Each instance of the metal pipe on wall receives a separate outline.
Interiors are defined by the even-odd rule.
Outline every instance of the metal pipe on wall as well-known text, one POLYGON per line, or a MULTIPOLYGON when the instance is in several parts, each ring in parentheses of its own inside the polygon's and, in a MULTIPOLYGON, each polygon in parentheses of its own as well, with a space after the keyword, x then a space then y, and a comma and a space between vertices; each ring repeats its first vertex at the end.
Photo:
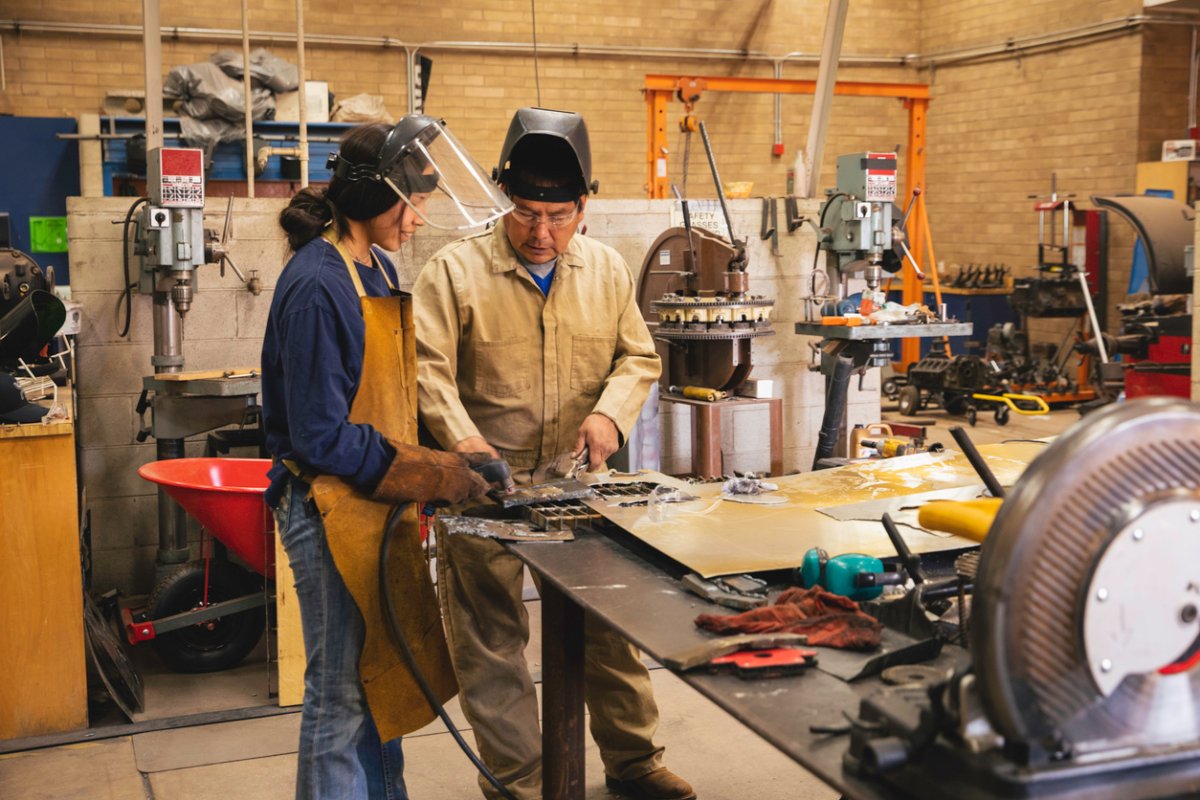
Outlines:
POLYGON ((1197 124, 1197 71, 1200 67, 1200 54, 1198 54, 1198 30, 1194 26, 1191 32, 1191 52, 1189 78, 1188 109, 1188 135, 1193 137, 1197 124))
POLYGON ((245 160, 247 191, 247 197, 255 198, 253 138, 252 128, 253 124, 253 102, 251 86, 251 78, 248 0, 241 0, 241 7, 243 64, 243 73, 245 141, 245 160))
MULTIPOLYGON (((763 52, 739 49, 689 48, 666 48, 573 44, 544 44, 539 42, 538 51, 543 54, 609 56, 633 56, 668 59, 756 61, 772 63, 782 57, 763 52)), ((532 44, 519 42, 455 41, 437 41, 422 43, 404 42, 390 37, 317 34, 306 36, 306 43, 334 46, 357 47, 391 47, 448 51, 532 53, 532 44)), ((77 23, 0 19, 0 30, 70 34, 90 34, 115 37, 141 35, 138 26, 94 23, 77 23)), ((210 41, 241 40, 240 32, 229 29, 182 27, 171 27, 169 32, 172 39, 210 41)), ((910 56, 864 55, 843 57, 843 63, 864 66, 905 66, 910 56)), ((256 41, 288 44, 296 42, 296 34, 273 31, 251 31, 256 41)), ((819 62, 819 55, 794 52, 784 56, 784 60, 813 63, 819 62)))
POLYGON ((417 108, 416 101, 416 89, 415 84, 416 76, 415 63, 418 52, 407 46, 405 48, 407 84, 408 88, 407 97, 407 107, 408 113, 416 113, 417 108))
POLYGON ((307 96, 305 62, 305 45, 303 0, 296 0, 297 32, 296 36, 297 46, 298 72, 299 77, 298 98, 300 149, 301 188, 307 187, 309 183, 309 160, 307 126, 307 111, 306 102, 307 96))
POLYGON ((144 58, 146 135, 146 147, 148 151, 154 148, 159 148, 163 145, 162 126, 163 109, 161 72, 162 68, 160 16, 160 0, 143 0, 143 22, 142 31, 144 58))
POLYGON ((1033 49, 1047 49, 1070 43, 1108 35, 1113 35, 1131 32, 1146 24, 1197 24, 1194 19, 1185 20, 1147 15, 1130 15, 1080 26, 1021 37, 1013 37, 997 43, 926 54, 910 56, 909 61, 913 66, 924 67, 941 66, 1000 55, 1019 55, 1033 49))
MULTIPOLYGON (((937 66, 996 55, 1018 55, 1030 49, 1047 48, 1100 36, 1134 31, 1145 24, 1198 25, 1195 18, 1137 14, 1034 35, 1008 38, 996 43, 925 54, 842 56, 841 63, 851 65, 937 66)), ((636 56, 648 58, 703 60, 727 60, 774 63, 782 57, 763 52, 740 49, 639 47, 604 45, 539 43, 538 50, 544 54, 610 56, 636 56)), ((335 46, 358 47, 391 47, 450 51, 455 50, 481 52, 533 52, 532 44, 520 42, 457 41, 407 42, 389 37, 318 34, 307 36, 307 43, 335 46)), ((0 30, 50 33, 91 34, 106 36, 139 36, 142 31, 135 25, 4 19, 0 21, 0 30)), ((189 27, 173 27, 168 30, 172 38, 208 41, 239 40, 240 32, 229 29, 189 27)), ((294 44, 297 36, 287 32, 262 31, 250 33, 257 41, 294 44)), ((782 59, 818 64, 819 55, 791 52, 782 59)))
MULTIPOLYGON (((777 92, 774 96, 774 126, 773 155, 780 156, 783 154, 782 135, 782 95, 777 92)), ((783 60, 777 60, 773 66, 773 76, 777 81, 783 78, 783 60)))

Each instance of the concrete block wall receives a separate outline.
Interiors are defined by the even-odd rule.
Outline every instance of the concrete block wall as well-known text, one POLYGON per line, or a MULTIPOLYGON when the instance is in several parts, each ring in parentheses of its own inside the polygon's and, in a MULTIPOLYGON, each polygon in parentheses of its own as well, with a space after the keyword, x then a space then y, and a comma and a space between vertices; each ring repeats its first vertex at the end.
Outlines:
MULTIPOLYGON (((71 199, 68 228, 73 253, 73 297, 83 305, 84 325, 78 340, 80 466, 91 512, 96 588, 116 586, 129 593, 150 589, 157 536, 156 497, 153 486, 137 477, 135 469, 156 457, 153 443, 135 444, 137 421, 134 410, 144 375, 150 374, 152 346, 151 300, 135 294, 129 338, 119 338, 116 314, 122 287, 121 228, 111 222, 123 217, 130 201, 123 198, 71 199)), ((773 256, 756 234, 762 209, 756 200, 732 202, 735 232, 749 238, 751 290, 776 299, 776 335, 754 342, 755 377, 774 380, 784 401, 784 454, 788 472, 809 468, 823 407, 823 380, 808 370, 811 360, 810 339, 792 334, 792 324, 803 317, 803 297, 816 241, 809 227, 779 237, 781 256, 773 256)), ((235 200, 234 204, 232 256, 243 270, 258 269, 264 291, 257 297, 245 291, 230 271, 222 280, 215 266, 202 266, 195 301, 185 321, 184 350, 187 371, 257 365, 273 290, 288 253, 276 220, 282 199, 235 200)), ((596 199, 589 203, 586 218, 588 234, 616 248, 637 272, 653 239, 671 225, 671 201, 596 199)), ((727 411, 723 421, 726 470, 766 470, 769 466, 766 407, 727 411)), ((663 405, 663 468, 669 472, 688 472, 690 461, 690 417, 685 409, 663 405)), ((407 288, 429 256, 457 235, 426 227, 394 257, 407 288)), ((879 419, 879 386, 877 370, 868 375, 861 390, 854 383, 847 418, 850 425, 879 419)), ((206 226, 220 228, 225 202, 212 198, 206 210, 206 226)), ((200 455, 204 436, 188 440, 189 455, 200 455)), ((816 203, 801 208, 801 213, 814 214, 816 203)))
MULTIPOLYGON (((92 510, 94 585, 101 590, 115 585, 129 592, 146 591, 151 587, 157 538, 157 503, 154 488, 135 474, 138 467, 156 458, 153 440, 138 445, 134 438, 140 425, 135 411, 143 376, 151 374, 152 326, 150 297, 134 294, 128 337, 117 335, 124 322, 121 226, 112 223, 123 219, 132 198, 71 198, 68 202, 68 234, 71 244, 73 298, 83 306, 83 325, 78 340, 77 360, 78 370, 80 473, 87 504, 92 510)), ((236 200, 232 234, 238 241, 232 255, 242 269, 258 269, 266 289, 257 298, 244 290, 230 269, 222 279, 215 265, 201 268, 196 305, 184 322, 186 370, 257 366, 272 287, 285 259, 286 246, 275 221, 281 200, 236 200)), ((214 199, 206 210, 205 226, 220 230, 226 204, 214 199)), ((204 436, 188 440, 188 455, 202 454, 204 436)), ((136 279, 137 258, 131 261, 131 278, 136 279)))

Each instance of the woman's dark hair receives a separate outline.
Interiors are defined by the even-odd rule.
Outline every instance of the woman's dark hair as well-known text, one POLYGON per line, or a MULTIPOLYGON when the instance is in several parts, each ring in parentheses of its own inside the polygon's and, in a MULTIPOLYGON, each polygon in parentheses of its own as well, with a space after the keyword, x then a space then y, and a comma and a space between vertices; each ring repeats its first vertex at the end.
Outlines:
MULTIPOLYGON (((280 213, 279 222, 286 233, 290 249, 294 252, 321 234, 332 220, 339 237, 348 234, 347 219, 364 220, 378 215, 400 201, 399 196, 385 183, 368 180, 351 181, 335 176, 325 189, 304 188, 294 195, 286 208, 280 213)), ((346 134, 340 144, 340 155, 351 164, 375 164, 391 127, 383 123, 374 123, 356 127, 346 134)))

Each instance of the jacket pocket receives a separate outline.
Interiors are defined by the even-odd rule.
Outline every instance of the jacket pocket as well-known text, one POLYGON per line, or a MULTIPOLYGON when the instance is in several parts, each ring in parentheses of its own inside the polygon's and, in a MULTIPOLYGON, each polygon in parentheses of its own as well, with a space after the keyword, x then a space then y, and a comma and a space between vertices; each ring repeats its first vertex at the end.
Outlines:
POLYGON ((476 343, 474 385, 477 392, 490 397, 515 397, 527 392, 532 387, 530 349, 530 341, 528 337, 491 341, 480 341, 476 343))
POLYGON ((571 372, 570 383, 573 390, 592 395, 599 394, 602 386, 611 371, 617 337, 580 335, 576 335, 572 337, 571 352, 571 372))

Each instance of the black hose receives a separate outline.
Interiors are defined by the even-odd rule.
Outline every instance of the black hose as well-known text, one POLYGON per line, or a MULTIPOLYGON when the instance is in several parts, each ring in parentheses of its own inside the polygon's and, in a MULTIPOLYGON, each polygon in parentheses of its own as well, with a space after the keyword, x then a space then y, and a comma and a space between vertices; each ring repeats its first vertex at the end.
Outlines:
POLYGON ((130 274, 128 231, 134 214, 137 209, 141 204, 150 202, 148 197, 139 197, 130 207, 123 222, 122 233, 122 249, 124 282, 122 298, 125 302, 125 325, 118 334, 119 338, 123 338, 128 335, 131 322, 131 313, 132 291, 136 283, 131 283, 130 274))
POLYGON ((393 597, 389 591, 388 568, 394 538, 401 525, 402 515, 412 503, 405 503, 393 509, 386 523, 380 549, 379 586, 382 609, 393 643, 400 652, 413 678, 432 709, 442 721, 458 745, 485 779, 507 800, 518 800, 483 763, 466 742, 438 699, 419 667, 403 631, 400 627, 393 597))
POLYGON ((833 455, 836 443, 847 403, 849 385, 854 366, 853 360, 850 356, 838 355, 836 360, 832 375, 826 376, 827 384, 824 415, 812 467, 813 471, 818 468, 818 462, 833 455))
POLYGON ((1003 488, 980 454, 964 429, 960 426, 955 426, 950 429, 951 434, 969 462, 981 479, 992 496, 996 498, 1003 498, 1005 493, 1003 488))
MULTIPOLYGON (((821 210, 818 223, 818 232, 817 236, 818 240, 816 244, 812 266, 810 272, 815 272, 818 267, 819 261, 819 256, 822 250, 821 245, 821 235, 820 231, 824 228, 825 222, 825 215, 835 199, 839 197, 849 197, 845 192, 836 192, 827 199, 821 210)), ((836 316, 837 310, 834 311, 836 316)))

